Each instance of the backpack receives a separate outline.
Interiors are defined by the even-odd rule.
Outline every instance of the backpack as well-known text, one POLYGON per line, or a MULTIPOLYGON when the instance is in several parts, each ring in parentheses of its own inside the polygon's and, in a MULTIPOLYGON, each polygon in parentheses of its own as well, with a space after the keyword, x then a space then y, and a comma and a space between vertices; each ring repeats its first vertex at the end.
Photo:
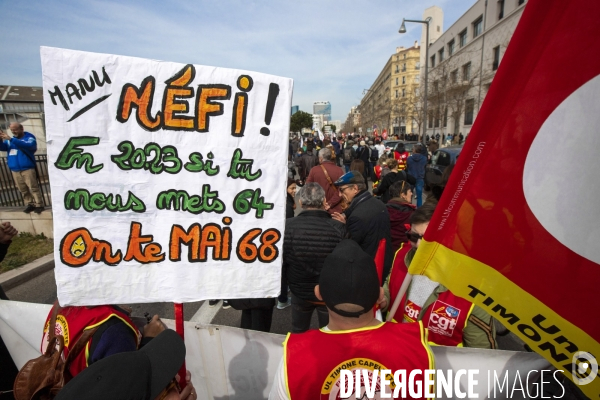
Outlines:
POLYGON ((64 346, 64 338, 62 335, 54 336, 54 329, 56 322, 56 318, 60 308, 57 303, 54 307, 50 321, 48 331, 50 336, 48 345, 44 353, 40 356, 27 362, 20 370, 15 380, 13 387, 13 395, 16 400, 28 400, 32 399, 49 400, 54 398, 63 387, 71 378, 68 368, 71 363, 75 358, 85 347, 87 343, 92 336, 97 331, 98 327, 86 330, 72 347, 65 361, 62 357, 64 346))
POLYGON ((352 148, 350 147, 343 149, 343 160, 345 164, 349 164, 353 161, 352 152, 352 148))
POLYGON ((369 150, 371 150, 369 159, 371 162, 375 162, 378 161, 379 157, 379 153, 377 149, 375 148, 371 149, 369 150))

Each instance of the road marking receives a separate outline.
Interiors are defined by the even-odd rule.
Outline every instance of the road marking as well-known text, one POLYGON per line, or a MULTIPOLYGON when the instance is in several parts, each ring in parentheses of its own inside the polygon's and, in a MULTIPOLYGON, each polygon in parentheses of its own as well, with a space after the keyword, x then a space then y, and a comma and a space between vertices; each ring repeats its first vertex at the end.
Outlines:
POLYGON ((212 321, 221 308, 222 304, 222 300, 213 307, 209 307, 209 300, 205 300, 199 310, 194 314, 190 320, 190 322, 195 322, 201 325, 206 325, 211 324, 212 321))

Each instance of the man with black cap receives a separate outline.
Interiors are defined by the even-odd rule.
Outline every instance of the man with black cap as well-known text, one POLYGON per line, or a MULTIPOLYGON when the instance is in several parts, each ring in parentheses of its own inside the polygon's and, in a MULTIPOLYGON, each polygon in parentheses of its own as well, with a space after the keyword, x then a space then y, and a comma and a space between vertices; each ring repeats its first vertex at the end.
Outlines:
POLYGON ((369 192, 363 176, 358 171, 350 171, 338 179, 334 184, 340 192, 340 196, 344 198, 349 206, 343 213, 332 213, 332 218, 345 224, 352 240, 356 241, 369 256, 375 257, 381 239, 386 239, 386 250, 383 275, 384 281, 389 272, 393 261, 393 249, 391 239, 390 217, 386 206, 369 192))
MULTIPOLYGON (((353 240, 343 240, 326 259, 319 280, 319 285, 315 287, 315 295, 326 303, 329 315, 329 324, 324 328, 299 334, 288 334, 284 346, 284 356, 277 371, 269 399, 291 399, 338 398, 340 389, 340 368, 350 370, 354 377, 357 369, 366 370, 375 377, 375 370, 395 370, 433 369, 433 358, 427 344, 427 335, 421 324, 407 324, 383 323, 374 318, 373 307, 383 299, 383 291, 380 286, 373 258, 367 254, 353 240)), ((388 387, 386 393, 391 393, 388 387)))
POLYGON ((98 361, 86 369, 68 383, 59 393, 55 400, 136 399, 144 400, 163 399, 176 399, 195 400, 197 395, 190 378, 189 371, 186 377, 186 387, 179 393, 177 386, 174 381, 175 376, 183 364, 186 352, 185 345, 180 336, 174 330, 166 329, 157 336, 139 351, 128 352, 116 354, 98 361))

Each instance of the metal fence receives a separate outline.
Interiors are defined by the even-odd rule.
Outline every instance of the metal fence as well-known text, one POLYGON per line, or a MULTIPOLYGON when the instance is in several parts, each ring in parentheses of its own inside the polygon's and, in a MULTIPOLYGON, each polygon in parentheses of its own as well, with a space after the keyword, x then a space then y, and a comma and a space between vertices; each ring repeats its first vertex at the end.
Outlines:
MULTIPOLYGON (((15 183, 11 172, 7 164, 7 157, 0 157, 0 207, 12 207, 25 206, 22 196, 15 183)), ((50 192, 50 186, 48 172, 47 155, 34 155, 36 161, 37 177, 38 184, 42 195, 44 206, 51 206, 52 202, 50 192)))

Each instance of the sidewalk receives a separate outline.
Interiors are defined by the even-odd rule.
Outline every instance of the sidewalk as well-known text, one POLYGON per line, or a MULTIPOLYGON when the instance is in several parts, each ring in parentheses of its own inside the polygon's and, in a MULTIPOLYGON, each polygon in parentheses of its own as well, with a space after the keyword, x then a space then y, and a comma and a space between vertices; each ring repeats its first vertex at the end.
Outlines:
POLYGON ((54 268, 54 253, 42 257, 32 262, 25 265, 1 274, 0 275, 0 285, 5 292, 30 280, 41 274, 54 268))

